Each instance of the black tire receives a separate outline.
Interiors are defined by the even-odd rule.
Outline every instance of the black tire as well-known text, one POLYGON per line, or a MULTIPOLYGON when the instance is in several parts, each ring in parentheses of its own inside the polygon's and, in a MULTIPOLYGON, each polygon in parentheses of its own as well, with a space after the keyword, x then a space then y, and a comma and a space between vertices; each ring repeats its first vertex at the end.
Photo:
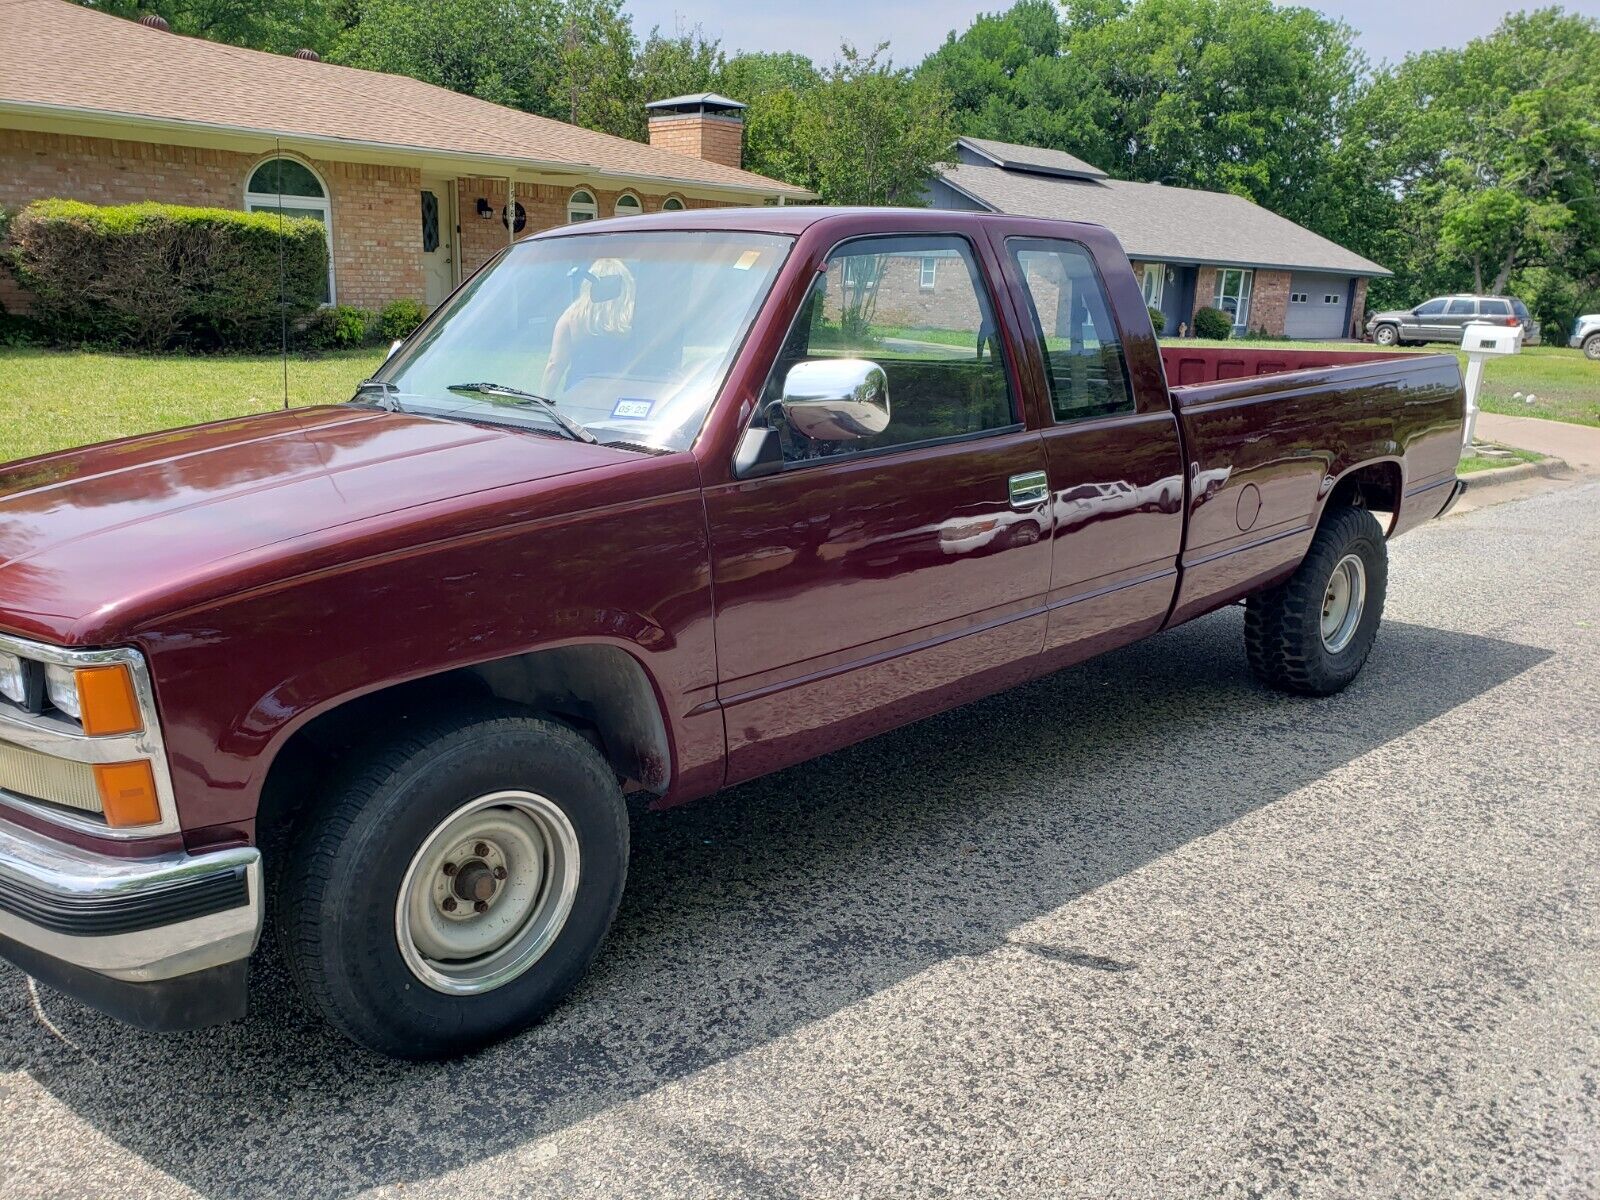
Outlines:
POLYGON ((1362 509, 1343 507, 1326 513, 1304 561, 1288 580, 1246 600, 1245 643, 1251 669, 1263 682, 1279 690, 1308 695, 1330 695, 1345 688, 1361 670, 1373 646, 1382 615, 1387 583, 1387 550, 1381 527, 1372 514, 1362 509), (1336 567, 1349 555, 1357 556, 1364 571, 1364 603, 1348 643, 1331 652, 1323 636, 1323 606, 1336 567))
POLYGON ((494 705, 424 722, 361 754, 359 762, 322 802, 289 853, 280 896, 279 933, 292 977, 310 1005, 350 1039, 381 1054, 417 1061, 452 1056, 503 1038, 541 1019, 571 991, 594 959, 616 913, 626 878, 629 842, 627 813, 614 773, 594 748, 569 727, 494 705), (491 991, 461 997, 433 989, 411 970, 400 951, 396 911, 402 881, 420 845, 451 815, 476 798, 516 788, 553 800, 576 833, 580 865, 572 909, 546 951, 523 974, 491 991))
POLYGON ((1404 345, 1399 336, 1398 327, 1391 324, 1381 324, 1374 329, 1373 339, 1375 344, 1381 346, 1399 346, 1404 345))
POLYGON ((1582 351, 1589 360, 1600 361, 1600 334, 1592 334, 1582 344, 1582 351))

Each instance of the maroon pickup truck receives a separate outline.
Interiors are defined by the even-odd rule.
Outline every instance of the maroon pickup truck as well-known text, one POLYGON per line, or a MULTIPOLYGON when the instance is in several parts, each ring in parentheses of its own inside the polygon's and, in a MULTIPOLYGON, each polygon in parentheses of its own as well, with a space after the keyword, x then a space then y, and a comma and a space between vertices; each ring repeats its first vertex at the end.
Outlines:
POLYGON ((595 956, 617 909, 629 862, 627 792, 674 806, 1052 671, 1243 599, 1247 659, 1266 685, 1315 696, 1349 684, 1373 647, 1386 591, 1386 539, 1445 512, 1455 499, 1465 402, 1455 357, 1159 347, 1127 258, 1107 230, 1087 225, 951 212, 779 208, 668 213, 568 227, 519 242, 460 288, 345 404, 227 421, 36 458, 0 468, 0 954, 40 980, 149 1029, 189 1029, 244 1013, 248 962, 268 921, 307 1001, 356 1042, 393 1056, 446 1056, 528 1025, 562 1000, 595 956))

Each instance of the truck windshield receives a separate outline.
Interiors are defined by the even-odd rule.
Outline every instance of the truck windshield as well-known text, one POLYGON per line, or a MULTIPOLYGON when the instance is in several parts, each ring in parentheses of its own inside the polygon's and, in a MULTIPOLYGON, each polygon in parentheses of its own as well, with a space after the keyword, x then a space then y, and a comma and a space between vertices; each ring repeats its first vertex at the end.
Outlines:
POLYGON ((755 314, 765 300, 793 239, 759 233, 662 230, 534 239, 516 245, 472 279, 363 388, 357 399, 393 409, 503 423, 563 435, 563 424, 598 440, 667 451, 687 449, 694 440, 755 314))

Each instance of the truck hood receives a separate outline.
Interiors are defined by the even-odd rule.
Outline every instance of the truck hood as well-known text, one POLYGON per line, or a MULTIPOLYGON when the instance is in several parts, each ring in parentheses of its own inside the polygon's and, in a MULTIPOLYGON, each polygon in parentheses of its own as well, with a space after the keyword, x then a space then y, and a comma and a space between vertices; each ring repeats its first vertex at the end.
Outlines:
POLYGON ((148 435, 0 466, 0 625, 17 634, 71 642, 105 640, 132 609, 147 613, 167 596, 193 598, 208 575, 223 583, 232 564, 276 546, 289 554, 297 540, 340 526, 460 496, 589 470, 627 460, 631 453, 516 430, 358 408, 316 408, 258 416, 148 435))

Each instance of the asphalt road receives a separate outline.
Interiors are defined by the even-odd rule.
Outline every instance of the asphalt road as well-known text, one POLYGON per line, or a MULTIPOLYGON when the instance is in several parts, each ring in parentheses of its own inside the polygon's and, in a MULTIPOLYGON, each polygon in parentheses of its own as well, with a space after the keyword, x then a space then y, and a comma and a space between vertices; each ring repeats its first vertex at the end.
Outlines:
POLYGON ((466 1062, 421 1068, 376 1061, 324 1033, 270 977, 248 1023, 168 1040, 131 1033, 0 967, 0 1197, 53 1196, 836 1196, 1597 1195, 1600 1175, 1600 484, 1453 516, 1395 543, 1387 621, 1366 674, 1341 697, 1309 702, 1262 692, 1246 674, 1237 608, 1022 689, 675 813, 637 817, 630 889, 608 952, 578 996, 542 1028, 466 1062))

